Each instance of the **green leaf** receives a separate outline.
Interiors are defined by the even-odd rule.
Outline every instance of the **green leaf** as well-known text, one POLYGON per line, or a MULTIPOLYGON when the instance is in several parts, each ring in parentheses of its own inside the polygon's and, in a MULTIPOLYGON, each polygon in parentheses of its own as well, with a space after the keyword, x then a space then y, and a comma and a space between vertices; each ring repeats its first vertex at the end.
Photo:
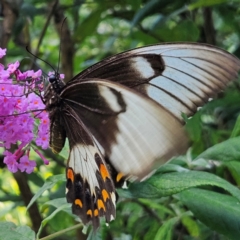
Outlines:
POLYGON ((154 175, 150 178, 145 181, 141 182, 137 182, 130 184, 129 189, 133 197, 142 198, 157 198, 172 195, 180 192, 189 188, 200 186, 206 186, 208 185, 213 186, 217 186, 225 190, 230 193, 237 198, 240 199, 240 191, 234 186, 229 183, 223 179, 211 173, 194 171, 187 172, 177 172, 162 174, 158 174, 154 175))
POLYGON ((27 207, 27 209, 35 202, 37 198, 43 194, 43 192, 47 190, 52 188, 56 183, 62 181, 66 181, 65 174, 58 174, 60 175, 55 175, 48 178, 44 184, 33 197, 27 207))
POLYGON ((159 202, 156 202, 151 199, 139 199, 139 202, 146 206, 147 206, 152 209, 156 210, 163 215, 163 214, 174 215, 174 212, 167 207, 163 205, 158 203, 159 202))
POLYGON ((62 206, 62 205, 67 203, 66 200, 66 198, 59 198, 45 202, 43 206, 48 205, 54 206, 54 207, 58 208, 62 206))
POLYGON ((166 221, 165 221, 158 231, 154 239, 155 240, 163 239, 166 240, 171 240, 172 238, 173 228, 175 225, 179 220, 179 218, 177 217, 175 217, 170 219, 166 221))
POLYGON ((95 232, 94 233, 93 228, 88 235, 87 240, 102 240, 103 239, 101 235, 101 232, 99 231, 95 232))
POLYGON ((137 25, 140 21, 152 13, 156 12, 156 8, 157 9, 165 3, 166 6, 169 2, 166 0, 161 1, 155 0, 149 0, 151 1, 147 1, 145 5, 138 11, 136 13, 133 19, 131 24, 132 26, 132 28, 137 25))
POLYGON ((26 20, 26 17, 30 17, 33 21, 36 16, 36 15, 40 14, 44 14, 45 12, 43 8, 39 8, 34 4, 30 3, 30 1, 28 2, 23 2, 21 6, 22 17, 23 15, 26 20))
POLYGON ((186 129, 191 140, 193 141, 197 141, 201 140, 202 133, 201 122, 201 116, 200 112, 198 112, 190 119, 186 118, 186 129))
POLYGON ((181 200, 194 214, 199 220, 212 229, 227 236, 232 240, 238 240, 240 235, 240 202, 236 200, 236 198, 222 194, 200 189, 189 189, 184 191, 180 194, 181 200))
POLYGON ((135 30, 135 32, 134 30, 131 34, 131 39, 136 39, 136 42, 139 43, 139 40, 137 39, 141 39, 141 41, 144 45, 148 45, 156 43, 160 43, 159 42, 156 38, 152 37, 149 33, 147 33, 140 31, 135 30))
MULTIPOLYGON (((177 6, 173 6, 172 4, 171 8, 176 10, 172 11, 169 12, 168 10, 166 11, 169 14, 165 15, 160 15, 160 16, 153 26, 152 25, 151 29, 161 28, 165 25, 163 24, 168 24, 174 19, 178 16, 188 11, 189 11, 186 5, 182 6, 183 5, 179 2, 175 4, 173 4, 177 6)), ((165 11, 163 11, 164 12, 165 14, 165 11)))
POLYGON ((33 183, 39 187, 41 187, 44 183, 42 176, 41 177, 39 173, 32 172, 34 173, 30 173, 32 174, 27 175, 28 179, 29 180, 33 182, 33 183))
POLYGON ((215 145, 209 148, 198 156, 197 158, 201 158, 215 160, 223 161, 223 162, 235 160, 240 160, 240 137, 235 137, 237 138, 231 138, 221 143, 215 145))
POLYGON ((189 169, 182 167, 176 164, 168 163, 169 164, 165 164, 158 168, 156 172, 156 173, 160 173, 175 172, 188 172, 189 170, 189 169))
POLYGON ((171 28, 168 28, 170 27, 166 25, 164 26, 160 26, 162 27, 155 31, 154 32, 158 35, 159 35, 163 41, 196 41, 199 37, 199 30, 197 26, 194 22, 190 21, 186 20, 188 21, 183 21, 171 28))
POLYGON ((38 238, 43 228, 48 222, 49 221, 59 212, 65 209, 69 209, 71 205, 70 203, 66 203, 64 204, 51 213, 48 217, 43 220, 37 234, 37 238, 38 238))
POLYGON ((232 161, 228 162, 224 164, 228 169, 232 176, 236 182, 239 187, 240 185, 240 162, 236 161, 232 161))
MULTIPOLYGON (((49 206, 50 205, 56 207, 54 208, 59 208, 63 205, 67 203, 66 198, 66 197, 62 198, 59 198, 48 201, 43 204, 43 207, 49 206)), ((66 212, 71 215, 72 215, 71 204, 69 204, 69 208, 62 209, 66 212)))
POLYGON ((140 9, 141 5, 141 2, 143 1, 139 0, 130 1, 132 0, 128 1, 128 4, 132 4, 131 5, 134 10, 136 10, 140 9))
POLYGON ((214 5, 221 4, 229 1, 227 0, 200 0, 194 3, 189 5, 188 7, 190 11, 195 9, 198 8, 202 7, 206 7, 214 5))
POLYGON ((186 228, 190 234, 191 236, 195 237, 199 237, 200 235, 200 230, 198 225, 196 221, 192 218, 186 215, 184 215, 181 219, 182 223, 186 228))
POLYGON ((240 135, 240 115, 239 115, 236 122, 231 134, 231 138, 232 138, 236 137, 240 135))
MULTIPOLYGON (((157 231, 158 233, 159 227, 159 222, 155 221, 151 221, 150 219, 150 222, 148 217, 147 221, 148 219, 148 226, 147 231, 145 231, 143 239, 142 237, 137 238, 135 239, 140 239, 145 240, 154 239, 156 236, 157 231)), ((141 232, 139 235, 142 236, 141 232)), ((142 232, 144 232, 143 230, 142 232)))
POLYGON ((0 240, 35 240, 35 234, 33 230, 30 227, 26 226, 19 226, 17 227, 14 223, 10 222, 0 222, 0 240))
POLYGON ((98 10, 92 12, 79 26, 76 30, 73 37, 75 41, 81 42, 88 36, 89 36, 95 32, 96 32, 96 29, 100 21, 102 12, 103 10, 100 8, 98 8, 98 10))

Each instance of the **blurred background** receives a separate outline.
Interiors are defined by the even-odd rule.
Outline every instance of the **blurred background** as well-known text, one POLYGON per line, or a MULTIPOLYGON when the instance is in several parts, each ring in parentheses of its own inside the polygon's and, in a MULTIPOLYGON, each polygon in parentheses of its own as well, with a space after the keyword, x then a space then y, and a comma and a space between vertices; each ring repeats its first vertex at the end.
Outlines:
MULTIPOLYGON (((169 42, 178 42, 182 41, 206 43, 218 46, 240 57, 240 9, 239 0, 173 0, 152 0, 148 1, 138 0, 100 1, 61 0, 57 1, 41 0, 0 0, 0 48, 7 48, 7 56, 0 61, 4 64, 20 60, 22 70, 32 69, 36 70, 40 68, 45 72, 52 71, 51 64, 56 70, 60 65, 60 73, 64 73, 66 82, 81 71, 104 58, 117 53, 145 45, 169 42), (36 60, 26 50, 26 45, 32 54, 43 60, 36 60)), ((111 223, 110 229, 104 225, 96 236, 83 235, 81 228, 63 233, 58 239, 117 239, 219 239, 230 239, 222 231, 209 225, 189 210, 177 195, 165 196, 156 199, 144 198, 125 198, 121 191, 117 208, 117 219, 111 223)), ((210 147, 234 137, 238 137, 240 132, 240 121, 238 117, 240 109, 240 88, 239 81, 235 80, 225 92, 218 95, 216 100, 210 102, 195 115, 186 125, 191 143, 191 148, 187 154, 175 160, 175 164, 189 170, 205 171, 220 177, 235 186, 240 186, 240 154, 228 162, 220 161, 216 162, 202 161, 192 162, 193 159, 210 147)), ((47 177, 65 173, 66 155, 55 156, 49 149, 43 153, 46 158, 51 159, 50 166, 43 166, 40 159, 36 171, 30 175, 19 173, 11 174, 2 162, 3 156, 0 154, 0 221, 9 221, 19 225, 27 225, 37 231, 43 219, 50 215, 56 208, 42 204, 52 199, 64 198, 65 186, 64 182, 56 184, 49 190, 39 197, 37 202, 27 212, 26 207, 32 197, 44 183, 47 177)), ((73 226, 76 222, 75 217, 68 212, 61 211, 49 220, 42 232, 42 237, 73 226)), ((225 194, 225 191, 208 187, 207 189, 225 194)))

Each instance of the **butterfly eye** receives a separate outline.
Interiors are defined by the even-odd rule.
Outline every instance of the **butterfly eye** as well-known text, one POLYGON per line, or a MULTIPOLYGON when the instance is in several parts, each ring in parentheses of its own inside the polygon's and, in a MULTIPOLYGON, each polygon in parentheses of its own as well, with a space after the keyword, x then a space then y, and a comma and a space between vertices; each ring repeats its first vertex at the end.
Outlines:
POLYGON ((57 79, 55 75, 51 75, 49 78, 49 82, 52 83, 56 81, 57 79))

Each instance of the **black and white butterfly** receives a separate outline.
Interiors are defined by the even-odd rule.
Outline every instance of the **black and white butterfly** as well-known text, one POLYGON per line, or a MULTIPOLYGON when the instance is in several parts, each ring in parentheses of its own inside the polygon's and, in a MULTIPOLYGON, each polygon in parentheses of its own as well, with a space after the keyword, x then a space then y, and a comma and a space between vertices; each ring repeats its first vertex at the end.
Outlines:
POLYGON ((173 156, 187 150, 187 139, 183 127, 182 113, 191 116, 201 106, 225 87, 229 81, 235 79, 240 68, 240 60, 227 52, 211 46, 191 43, 179 43, 148 46, 125 52, 106 59, 81 72, 66 84, 61 81, 57 73, 50 77, 50 85, 45 93, 44 98, 51 123, 50 145, 54 152, 59 153, 64 145, 66 136, 69 140, 70 152, 66 170, 67 184, 67 201, 71 203, 73 212, 81 218, 84 224, 91 222, 95 230, 99 225, 99 217, 105 217, 107 223, 115 218, 115 186, 125 177, 132 177, 141 179, 152 171, 154 167, 163 164, 173 156))

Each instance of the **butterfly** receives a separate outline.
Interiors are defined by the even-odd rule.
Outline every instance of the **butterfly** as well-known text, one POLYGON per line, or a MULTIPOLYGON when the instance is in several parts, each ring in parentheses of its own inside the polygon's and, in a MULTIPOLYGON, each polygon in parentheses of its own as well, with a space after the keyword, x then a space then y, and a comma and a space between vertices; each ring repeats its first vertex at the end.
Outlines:
POLYGON ((103 217, 107 223, 114 219, 116 215, 115 207, 116 203, 115 187, 120 184, 126 178, 142 179, 156 167, 164 163, 174 156, 185 151, 188 146, 188 140, 183 128, 184 123, 182 115, 191 116, 196 112, 197 108, 205 103, 226 87, 229 81, 235 79, 240 68, 240 60, 226 51, 208 45, 189 43, 179 43, 148 46, 127 51, 108 58, 86 69, 65 84, 60 78, 57 72, 49 78, 50 84, 45 93, 44 100, 50 119, 50 146, 55 153, 60 153, 65 143, 65 138, 69 140, 70 151, 66 171, 67 202, 72 203, 72 212, 79 216, 84 224, 91 222, 95 231, 99 226, 99 218, 103 217))

